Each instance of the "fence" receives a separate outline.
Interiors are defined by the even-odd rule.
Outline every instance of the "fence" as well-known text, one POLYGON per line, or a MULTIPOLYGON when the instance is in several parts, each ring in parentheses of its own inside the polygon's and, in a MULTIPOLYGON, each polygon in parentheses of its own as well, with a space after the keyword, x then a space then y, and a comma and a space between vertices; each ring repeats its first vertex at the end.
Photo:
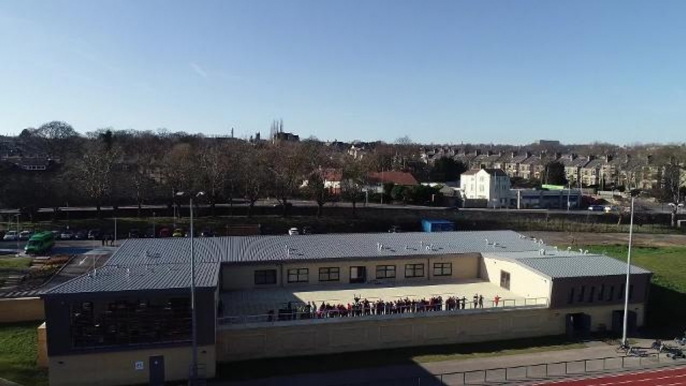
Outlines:
POLYGON ((389 378, 353 383, 334 384, 338 386, 425 386, 479 385, 489 383, 499 383, 532 381, 571 376, 580 376, 622 370, 636 370, 659 365, 683 365, 686 361, 682 359, 673 359, 662 353, 652 353, 638 356, 624 356, 608 357, 571 361, 544 363, 511 367, 493 368, 472 371, 456 372, 398 378, 389 378))
POLYGON ((411 315, 430 315, 443 316, 463 313, 486 312, 492 312, 500 310, 515 309, 546 308, 548 304, 548 298, 525 298, 521 299, 500 299, 497 304, 493 301, 486 301, 485 307, 470 301, 450 304, 446 303, 421 305, 419 304, 400 306, 393 305, 392 302, 385 302, 381 305, 371 301, 368 308, 359 306, 360 302, 351 309, 344 308, 318 309, 312 309, 308 311, 302 311, 302 305, 295 308, 284 308, 263 314, 227 316, 218 318, 218 325, 236 325, 252 323, 276 323, 289 321, 338 320, 352 318, 391 317, 407 317, 411 315))

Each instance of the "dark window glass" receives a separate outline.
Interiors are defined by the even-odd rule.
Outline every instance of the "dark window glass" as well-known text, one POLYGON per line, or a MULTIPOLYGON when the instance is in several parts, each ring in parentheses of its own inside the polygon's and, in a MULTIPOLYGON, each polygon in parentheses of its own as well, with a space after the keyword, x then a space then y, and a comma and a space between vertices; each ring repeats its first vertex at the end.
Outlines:
POLYGON ((574 301, 574 297, 575 289, 571 287, 568 299, 568 304, 572 304, 574 301))
POLYGON ((319 281, 339 281, 340 279, 340 271, 339 267, 321 267, 323 268, 319 268, 319 281))
POLYGON ((70 326, 73 348, 87 348, 129 346, 134 346, 154 343, 187 342, 191 340, 191 317, 190 298, 161 298, 157 299, 119 300, 109 302, 99 303, 87 302, 70 305, 70 326))
POLYGON ((631 285, 629 287, 629 295, 628 293, 629 300, 632 300, 633 298, 633 293, 634 287, 635 286, 631 285))
POLYGON ((424 264, 406 264, 405 267, 405 277, 408 278, 424 277, 424 264))
POLYGON ((395 278, 396 276, 396 266, 394 265, 378 265, 380 266, 376 266, 376 278, 379 279, 395 278))
POLYGON ((276 270, 256 270, 254 273, 254 281, 255 285, 259 285, 276 284, 276 270))
POLYGON ((578 302, 583 302, 584 300, 585 290, 585 286, 581 286, 581 290, 580 290, 578 298, 578 302))
POLYGON ((452 263, 434 263, 433 271, 433 275, 436 276, 452 276, 452 263))
POLYGON ((592 286, 589 295, 589 302, 593 302, 594 301, 595 293, 595 286, 592 286))
POLYGON ((616 287, 612 286, 611 285, 609 295, 607 300, 613 300, 614 296, 615 288, 616 287))
POLYGON ((604 298, 605 286, 603 283, 600 288, 600 290, 598 296, 598 301, 602 301, 604 298))
POLYGON ((306 268, 298 268, 296 269, 290 269, 287 271, 288 283, 304 283, 308 282, 309 278, 309 270, 306 268))
POLYGON ((621 285, 619 291, 618 300, 622 300, 624 297, 624 292, 625 288, 624 285, 621 285))

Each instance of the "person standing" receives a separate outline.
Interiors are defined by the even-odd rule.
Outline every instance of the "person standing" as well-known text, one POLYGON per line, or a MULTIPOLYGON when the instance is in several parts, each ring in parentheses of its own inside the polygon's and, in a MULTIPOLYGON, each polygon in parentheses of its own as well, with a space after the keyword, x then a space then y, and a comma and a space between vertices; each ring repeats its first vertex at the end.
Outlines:
POLYGON ((475 308, 476 309, 478 305, 478 301, 479 297, 478 294, 475 294, 473 298, 473 308, 475 308))
POLYGON ((501 298, 500 299, 499 295, 496 295, 494 299, 494 303, 495 307, 497 307, 501 298))
POLYGON ((483 295, 479 295, 478 301, 479 307, 479 308, 483 308, 483 295))

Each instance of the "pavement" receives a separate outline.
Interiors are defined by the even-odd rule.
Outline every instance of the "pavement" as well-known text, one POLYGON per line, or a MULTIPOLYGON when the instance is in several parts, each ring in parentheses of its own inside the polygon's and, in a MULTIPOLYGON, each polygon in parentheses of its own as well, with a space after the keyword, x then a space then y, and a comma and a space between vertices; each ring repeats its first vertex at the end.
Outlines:
POLYGON ((511 367, 528 366, 554 362, 581 361, 588 359, 593 359, 622 356, 614 346, 595 341, 586 343, 584 348, 523 354, 509 355, 470 359, 425 363, 418 363, 321 373, 314 373, 237 382, 231 382, 215 380, 208 382, 209 385, 222 386, 283 386, 287 385, 308 386, 358 385, 393 385, 408 384, 417 385, 417 378, 421 378, 422 385, 442 385, 461 384, 462 376, 449 376, 444 374, 511 367), (410 379, 411 383, 403 382, 410 379))

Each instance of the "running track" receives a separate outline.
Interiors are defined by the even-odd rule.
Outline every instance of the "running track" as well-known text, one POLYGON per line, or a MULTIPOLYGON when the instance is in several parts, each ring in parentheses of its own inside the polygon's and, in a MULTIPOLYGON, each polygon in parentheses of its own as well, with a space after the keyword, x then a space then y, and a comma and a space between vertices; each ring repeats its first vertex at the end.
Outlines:
POLYGON ((594 378, 590 378, 539 383, 536 385, 574 386, 677 386, 686 385, 686 366, 681 368, 665 370, 654 370, 631 373, 632 374, 621 374, 594 378))

